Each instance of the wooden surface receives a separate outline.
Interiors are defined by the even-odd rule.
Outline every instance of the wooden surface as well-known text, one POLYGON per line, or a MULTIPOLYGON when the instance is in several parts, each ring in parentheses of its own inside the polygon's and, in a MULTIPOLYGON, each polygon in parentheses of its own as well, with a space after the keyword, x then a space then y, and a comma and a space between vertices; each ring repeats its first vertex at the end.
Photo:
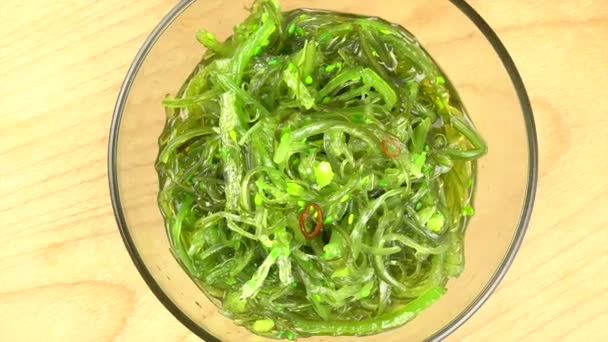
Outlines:
MULTIPOLYGON (((175 2, 170 0, 25 0, 4 0, 0 9, 0 341, 196 341, 195 337, 165 310, 145 285, 125 251, 110 206, 106 170, 107 135, 116 96, 129 64, 148 33, 175 2)), ((608 341, 608 0, 552 1, 475 0, 470 2, 492 26, 509 49, 526 83, 534 108, 540 147, 540 178, 534 213, 523 247, 502 284, 480 311, 451 337, 448 341, 608 341)))

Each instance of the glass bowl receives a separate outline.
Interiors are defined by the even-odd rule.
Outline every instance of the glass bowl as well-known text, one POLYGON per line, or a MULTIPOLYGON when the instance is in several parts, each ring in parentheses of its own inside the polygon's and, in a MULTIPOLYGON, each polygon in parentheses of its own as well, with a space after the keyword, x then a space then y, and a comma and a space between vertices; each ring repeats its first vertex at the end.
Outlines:
MULTIPOLYGON (((537 175, 537 144, 532 112, 523 83, 512 60, 496 35, 482 18, 465 1, 425 0, 333 0, 282 0, 283 10, 301 7, 325 9, 380 17, 400 24, 413 33, 443 69, 452 82, 489 147, 489 153, 479 161, 476 195, 476 214, 469 224, 465 240, 466 258, 465 272, 458 278, 449 281, 447 294, 411 322, 399 328, 373 336, 357 338, 362 341, 398 341, 441 340, 463 324, 487 299, 504 276, 522 242, 532 209, 537 175)), ((137 55, 127 75, 119 95, 112 122, 109 147, 109 179, 113 207, 121 234, 134 263, 151 290, 174 316, 196 334, 207 341, 265 341, 223 316, 185 273, 171 254, 162 218, 157 205, 158 180, 154 165, 158 150, 157 140, 165 122, 165 114, 161 101, 166 94, 175 93, 199 61, 204 50, 194 37, 196 31, 204 27, 221 38, 229 37, 233 26, 245 19, 250 0, 227 1, 219 0, 194 1, 181 1, 155 28, 137 55)), ((352 337, 310 337, 309 341, 350 341, 352 337)))

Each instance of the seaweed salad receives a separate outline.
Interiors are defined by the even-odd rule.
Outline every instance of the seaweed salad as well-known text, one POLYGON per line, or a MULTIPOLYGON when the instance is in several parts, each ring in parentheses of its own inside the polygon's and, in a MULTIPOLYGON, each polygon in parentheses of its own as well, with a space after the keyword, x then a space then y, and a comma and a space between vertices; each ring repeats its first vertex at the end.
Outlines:
POLYGON ((225 315, 258 335, 286 340, 315 335, 371 335, 405 324, 443 295, 448 278, 459 276, 464 266, 463 240, 467 221, 474 212, 472 205, 476 160, 486 152, 486 145, 473 126, 448 79, 409 31, 378 18, 307 9, 282 12, 276 0, 255 0, 246 20, 234 28, 233 35, 223 42, 204 29, 195 36, 207 48, 202 60, 175 97, 164 98, 168 119, 159 140, 160 150, 156 166, 160 179, 159 206, 164 217, 172 252, 181 266, 225 315))

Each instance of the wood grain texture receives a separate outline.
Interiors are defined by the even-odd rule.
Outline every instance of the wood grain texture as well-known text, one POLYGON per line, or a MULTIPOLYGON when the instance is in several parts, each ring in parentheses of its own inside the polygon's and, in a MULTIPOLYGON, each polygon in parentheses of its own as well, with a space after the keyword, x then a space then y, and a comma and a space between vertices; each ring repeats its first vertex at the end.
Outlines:
MULTIPOLYGON (((106 154, 108 130, 116 96, 129 64, 148 33, 176 1, 164 0, 34 0, 24 1, 8 0, 0 6, 0 247, 0 341, 194 341, 198 339, 169 314, 150 292, 135 269, 124 248, 110 206, 106 170, 106 154)), ((553 1, 541 0, 528 2, 471 0, 471 4, 494 28, 512 54, 529 91, 535 113, 540 147, 540 178, 534 214, 521 251, 500 287, 476 315, 448 339, 454 341, 608 341, 608 127, 608 2, 604 0, 553 1)))

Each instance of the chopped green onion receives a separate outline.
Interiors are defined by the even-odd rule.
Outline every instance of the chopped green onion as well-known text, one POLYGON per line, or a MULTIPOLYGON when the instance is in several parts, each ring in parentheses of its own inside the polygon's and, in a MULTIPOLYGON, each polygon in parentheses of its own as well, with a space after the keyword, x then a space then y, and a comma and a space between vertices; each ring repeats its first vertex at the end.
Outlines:
POLYGON ((253 323, 252 328, 254 331, 262 333, 268 332, 272 330, 274 328, 275 324, 273 320, 267 319, 263 319, 265 320, 258 320, 253 323))
POLYGON ((335 175, 330 164, 327 162, 323 161, 314 167, 314 173, 317 184, 319 188, 323 188, 331 183, 335 175))

